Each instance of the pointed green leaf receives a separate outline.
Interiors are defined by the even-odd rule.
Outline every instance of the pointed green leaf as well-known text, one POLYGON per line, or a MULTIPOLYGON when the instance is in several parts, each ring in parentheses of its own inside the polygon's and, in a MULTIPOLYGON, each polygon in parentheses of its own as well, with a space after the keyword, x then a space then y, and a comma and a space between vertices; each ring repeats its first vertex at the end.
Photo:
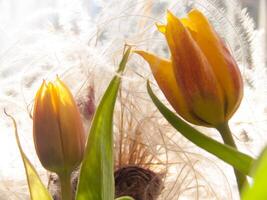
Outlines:
MULTIPOLYGON (((113 119, 113 112, 116 99, 121 79, 119 75, 118 75, 113 78, 100 102, 95 114, 90 131, 87 143, 87 147, 85 153, 85 157, 81 167, 80 178, 76 198, 78 200, 114 200, 114 193, 113 149, 113 137, 112 133, 113 119)), ((130 52, 130 47, 129 47, 123 57, 117 72, 122 73, 123 72, 129 56, 130 52)))
POLYGON ((10 115, 9 115, 5 112, 6 115, 11 118, 14 126, 15 132, 16 141, 22 158, 26 174, 27 178, 28 185, 30 193, 31 199, 32 200, 52 200, 51 196, 39 177, 37 172, 34 167, 29 160, 25 154, 20 143, 17 127, 15 119, 10 115))
POLYGON ((266 200, 267 198, 266 182, 267 178, 267 147, 266 147, 261 154, 260 158, 256 161, 255 168, 252 173, 253 181, 251 186, 248 186, 248 185, 244 188, 242 196, 242 200, 266 200))
POLYGON ((231 165, 241 172, 247 175, 249 174, 252 165, 254 160, 253 158, 243 153, 242 153, 227 145, 225 145, 207 136, 195 129, 171 111, 156 97, 151 88, 149 82, 147 82, 147 89, 150 96, 152 100, 161 113, 171 125, 185 137, 193 143, 203 149, 216 156, 227 163, 231 165))
POLYGON ((135 200, 131 197, 127 196, 123 196, 123 197, 116 198, 115 200, 135 200))

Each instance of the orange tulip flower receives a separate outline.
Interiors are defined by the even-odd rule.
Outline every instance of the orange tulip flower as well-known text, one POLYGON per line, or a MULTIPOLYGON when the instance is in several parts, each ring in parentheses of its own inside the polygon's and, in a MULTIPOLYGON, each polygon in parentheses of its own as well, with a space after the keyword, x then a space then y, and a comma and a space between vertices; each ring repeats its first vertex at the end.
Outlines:
POLYGON ((43 166, 48 170, 55 172, 59 174, 64 173, 70 173, 79 165, 82 160, 85 146, 85 136, 81 118, 73 97, 71 93, 65 84, 57 78, 54 83, 49 82, 48 84, 44 81, 41 86, 36 95, 33 116, 33 133, 35 146, 37 154, 43 166))
POLYGON ((234 59, 231 55, 225 44, 215 31, 205 16, 199 10, 192 10, 188 15, 188 17, 179 19, 170 12, 167 13, 167 25, 157 25, 159 31, 165 35, 171 54, 171 59, 165 59, 144 51, 134 51, 145 59, 150 65, 153 74, 159 86, 167 99, 179 115, 193 124, 211 127, 216 127, 225 122, 232 116, 240 104, 243 94, 243 84, 240 72, 234 59))

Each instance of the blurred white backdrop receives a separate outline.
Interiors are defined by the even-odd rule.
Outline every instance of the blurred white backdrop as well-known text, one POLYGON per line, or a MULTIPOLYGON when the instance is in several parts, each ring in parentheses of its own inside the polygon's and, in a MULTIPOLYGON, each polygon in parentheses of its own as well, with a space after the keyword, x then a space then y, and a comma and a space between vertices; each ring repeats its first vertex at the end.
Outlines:
MULTIPOLYGON (((17 199, 28 199, 27 187, 23 168, 14 139, 13 128, 10 122, 2 112, 3 107, 17 119, 22 144, 27 154, 42 176, 46 180, 46 173, 40 165, 34 151, 31 133, 31 121, 30 116, 34 94, 43 79, 49 79, 58 74, 70 85, 73 92, 79 98, 81 86, 93 75, 97 81, 97 97, 99 97, 118 62, 125 42, 132 44, 140 48, 168 54, 163 40, 156 32, 154 24, 157 20, 163 22, 166 9, 170 9, 178 15, 184 15, 192 6, 203 10, 208 16, 216 28, 222 35, 229 45, 239 64, 246 84, 244 99, 240 109, 231 122, 238 144, 242 150, 256 157, 267 142, 266 136, 267 126, 266 86, 267 82, 266 65, 266 0, 244 0, 240 2, 232 0, 181 0, 173 1, 163 0, 157 1, 147 0, 24 0, 0 0, 0 157, 0 200, 17 199), (241 6, 248 7, 249 14, 244 10, 241 6), (253 21, 248 15, 252 15, 253 21)), ((213 157, 204 153, 194 146, 192 151, 203 154, 224 169, 224 173, 230 177, 230 187, 226 187, 234 194, 218 194, 217 198, 213 196, 209 199, 237 199, 236 190, 230 188, 236 188, 231 169, 213 157)), ((147 66, 133 55, 130 70, 137 71, 145 77, 151 77, 147 66)), ((210 175, 209 180, 214 187, 223 185, 213 178, 218 176, 210 175)), ((135 77, 125 77, 125 81, 135 81, 135 77)), ((218 138, 216 133, 205 129, 212 136, 218 138)), ((179 199, 188 199, 188 196, 181 195, 179 199)), ((192 192, 192 199, 196 199, 195 192, 192 192)), ((199 170, 205 171, 206 165, 199 170)), ((205 173, 209 173, 208 168, 205 173)), ((203 197, 198 199, 208 199, 203 197)))

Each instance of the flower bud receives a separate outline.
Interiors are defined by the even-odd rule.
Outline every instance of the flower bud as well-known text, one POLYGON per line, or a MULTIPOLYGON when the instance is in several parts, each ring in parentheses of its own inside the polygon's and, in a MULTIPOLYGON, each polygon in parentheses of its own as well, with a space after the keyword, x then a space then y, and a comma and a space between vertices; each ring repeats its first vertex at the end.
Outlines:
POLYGON ((79 165, 82 160, 85 146, 85 135, 81 118, 73 97, 71 93, 65 84, 64 84, 58 77, 54 83, 49 82, 48 85, 44 80, 35 97, 35 102, 33 114, 33 134, 36 152, 43 166, 48 170, 58 173, 58 174, 72 171, 79 165))
POLYGON ((179 115, 193 124, 211 127, 215 127, 228 120, 234 113, 240 104, 243 94, 243 85, 241 75, 237 65, 226 46, 205 17, 199 10, 193 10, 189 13, 187 18, 178 19, 170 12, 167 13, 167 25, 157 25, 160 32, 165 35, 171 54, 171 59, 164 59, 144 51, 135 51, 140 55, 149 63, 153 74, 159 86, 170 103, 179 115))

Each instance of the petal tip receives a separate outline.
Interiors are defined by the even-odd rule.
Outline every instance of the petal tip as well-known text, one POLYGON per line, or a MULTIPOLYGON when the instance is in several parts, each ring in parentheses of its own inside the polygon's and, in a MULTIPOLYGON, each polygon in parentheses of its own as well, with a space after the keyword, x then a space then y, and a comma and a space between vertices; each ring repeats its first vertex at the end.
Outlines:
POLYGON ((199 18, 207 20, 206 16, 199 10, 197 9, 193 9, 188 13, 188 17, 191 18, 195 18, 193 17, 198 18, 199 18))
POLYGON ((43 79, 42 83, 40 88, 45 87, 47 87, 47 84, 45 79, 43 79))
POLYGON ((169 10, 167 10, 167 22, 169 22, 175 19, 177 19, 177 17, 169 10))
POLYGON ((137 50, 132 51, 137 54, 143 58, 144 59, 148 61, 149 59, 150 53, 146 52, 147 51, 137 50))
POLYGON ((141 55, 145 52, 142 50, 133 50, 133 54, 134 53, 141 55))
POLYGON ((164 34, 166 33, 166 25, 157 23, 155 23, 156 27, 157 27, 158 31, 164 34))

